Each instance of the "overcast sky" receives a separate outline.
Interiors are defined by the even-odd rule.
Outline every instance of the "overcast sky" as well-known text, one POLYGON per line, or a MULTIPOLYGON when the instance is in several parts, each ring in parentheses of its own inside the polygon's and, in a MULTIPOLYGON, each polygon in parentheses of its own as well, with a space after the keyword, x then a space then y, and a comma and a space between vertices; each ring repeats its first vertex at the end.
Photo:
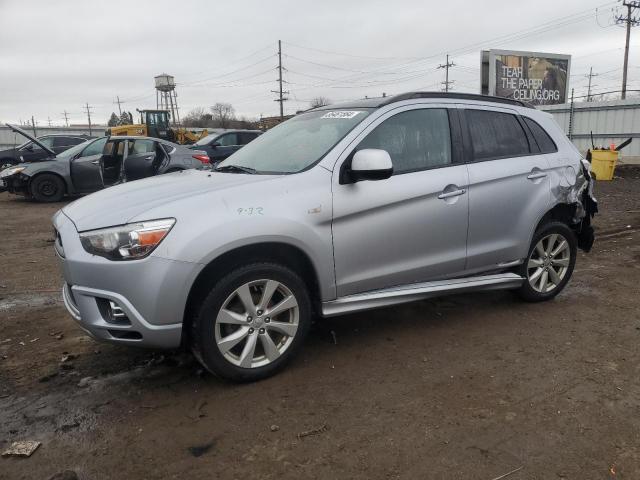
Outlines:
MULTIPOLYGON (((125 102, 122 107, 134 112, 136 108, 155 108, 154 76, 165 71, 175 76, 181 113, 218 102, 232 103, 238 116, 257 117, 277 114, 278 106, 271 91, 277 89, 277 40, 282 39, 285 88, 291 92, 284 113, 307 108, 310 99, 320 95, 335 101, 415 90, 439 90, 445 74, 436 68, 448 51, 455 66, 449 71, 457 92, 479 92, 479 53, 482 48, 500 48, 572 54, 571 85, 579 96, 585 94, 590 65, 599 75, 594 81, 594 91, 620 90, 624 47, 624 29, 612 24, 612 9, 619 3, 593 0, 539 0, 535 2, 516 2, 509 0, 460 1, 390 0, 290 0, 194 1, 0 0, 0 122, 17 122, 34 116, 40 125, 63 124, 62 111, 69 112, 70 123, 87 123, 83 108, 86 101, 93 107, 92 120, 104 124, 112 111, 117 111, 116 96, 125 102)), ((629 76, 631 89, 640 89, 640 28, 632 32, 629 76)))

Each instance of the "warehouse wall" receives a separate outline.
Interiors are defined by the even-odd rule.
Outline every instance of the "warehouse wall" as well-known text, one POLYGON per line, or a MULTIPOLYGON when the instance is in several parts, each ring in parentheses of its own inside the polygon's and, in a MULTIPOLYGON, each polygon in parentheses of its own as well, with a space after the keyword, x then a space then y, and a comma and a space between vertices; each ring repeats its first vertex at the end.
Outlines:
MULTIPOLYGON (((574 104, 574 111, 572 133, 572 141, 583 154, 591 147, 590 132, 593 132, 594 142, 597 146, 602 145, 607 147, 612 143, 618 145, 628 138, 633 137, 632 143, 622 150, 621 162, 628 163, 640 163, 640 98, 602 102, 582 102, 574 104)), ((565 104, 540 107, 542 110, 551 113, 568 136, 569 133, 570 104, 565 104)))
MULTIPOLYGON (((24 137, 14 132, 4 125, 0 125, 0 150, 8 148, 13 148, 14 145, 20 145, 28 140, 24 137)), ((49 134, 89 134, 89 130, 88 127, 36 127, 37 136, 43 136, 49 134)), ((105 126, 94 126, 92 129, 92 135, 97 137, 103 135, 106 128, 105 126)), ((33 130, 28 127, 23 127, 19 127, 31 135, 33 135, 33 130)))

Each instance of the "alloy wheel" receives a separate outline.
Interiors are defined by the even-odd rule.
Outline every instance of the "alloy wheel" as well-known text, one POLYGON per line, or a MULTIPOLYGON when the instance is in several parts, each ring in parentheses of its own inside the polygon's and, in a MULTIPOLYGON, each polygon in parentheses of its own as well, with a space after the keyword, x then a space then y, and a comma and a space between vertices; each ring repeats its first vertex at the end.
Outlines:
POLYGON ((548 293, 557 288, 564 278, 569 268, 571 255, 570 245, 566 238, 560 234, 554 233, 546 236, 539 240, 532 252, 528 260, 527 269, 527 274, 529 283, 534 290, 541 293, 548 293))
POLYGON ((255 368, 267 365, 278 359, 292 344, 299 325, 299 309, 297 300, 289 288, 281 282, 268 279, 263 279, 246 283, 234 290, 224 302, 217 315, 215 326, 215 341, 220 352, 230 363, 243 368, 255 368))

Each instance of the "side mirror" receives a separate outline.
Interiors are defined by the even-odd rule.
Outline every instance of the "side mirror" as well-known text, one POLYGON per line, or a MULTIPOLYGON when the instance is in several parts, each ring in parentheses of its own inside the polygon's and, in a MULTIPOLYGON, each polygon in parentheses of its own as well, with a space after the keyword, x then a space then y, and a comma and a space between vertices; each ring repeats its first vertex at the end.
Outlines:
POLYGON ((393 173, 393 166, 392 161, 387 151, 379 149, 364 149, 356 152, 352 159, 349 173, 352 180, 355 182, 363 180, 381 180, 389 178, 393 173))
POLYGON ((221 146, 219 142, 218 143, 217 141, 212 143, 211 142, 210 147, 215 149, 216 148, 220 146, 221 146))
POLYGON ((32 152, 34 149, 34 145, 31 143, 27 145, 23 148, 27 151, 32 152))

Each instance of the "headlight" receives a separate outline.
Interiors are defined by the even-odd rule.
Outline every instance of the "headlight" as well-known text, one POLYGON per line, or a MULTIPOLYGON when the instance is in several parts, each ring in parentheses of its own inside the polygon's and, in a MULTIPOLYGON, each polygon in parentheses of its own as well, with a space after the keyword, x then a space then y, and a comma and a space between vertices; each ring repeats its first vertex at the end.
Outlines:
POLYGON ((1 171, 0 174, 0 178, 2 178, 10 176, 21 172, 27 168, 25 167, 11 167, 13 168, 8 168, 1 171))
POLYGON ((142 258, 150 254, 161 242, 169 232, 175 223, 175 219, 163 219, 134 223, 122 226, 103 229, 80 233, 80 240, 85 250, 89 253, 107 258, 111 260, 133 260, 142 258))

